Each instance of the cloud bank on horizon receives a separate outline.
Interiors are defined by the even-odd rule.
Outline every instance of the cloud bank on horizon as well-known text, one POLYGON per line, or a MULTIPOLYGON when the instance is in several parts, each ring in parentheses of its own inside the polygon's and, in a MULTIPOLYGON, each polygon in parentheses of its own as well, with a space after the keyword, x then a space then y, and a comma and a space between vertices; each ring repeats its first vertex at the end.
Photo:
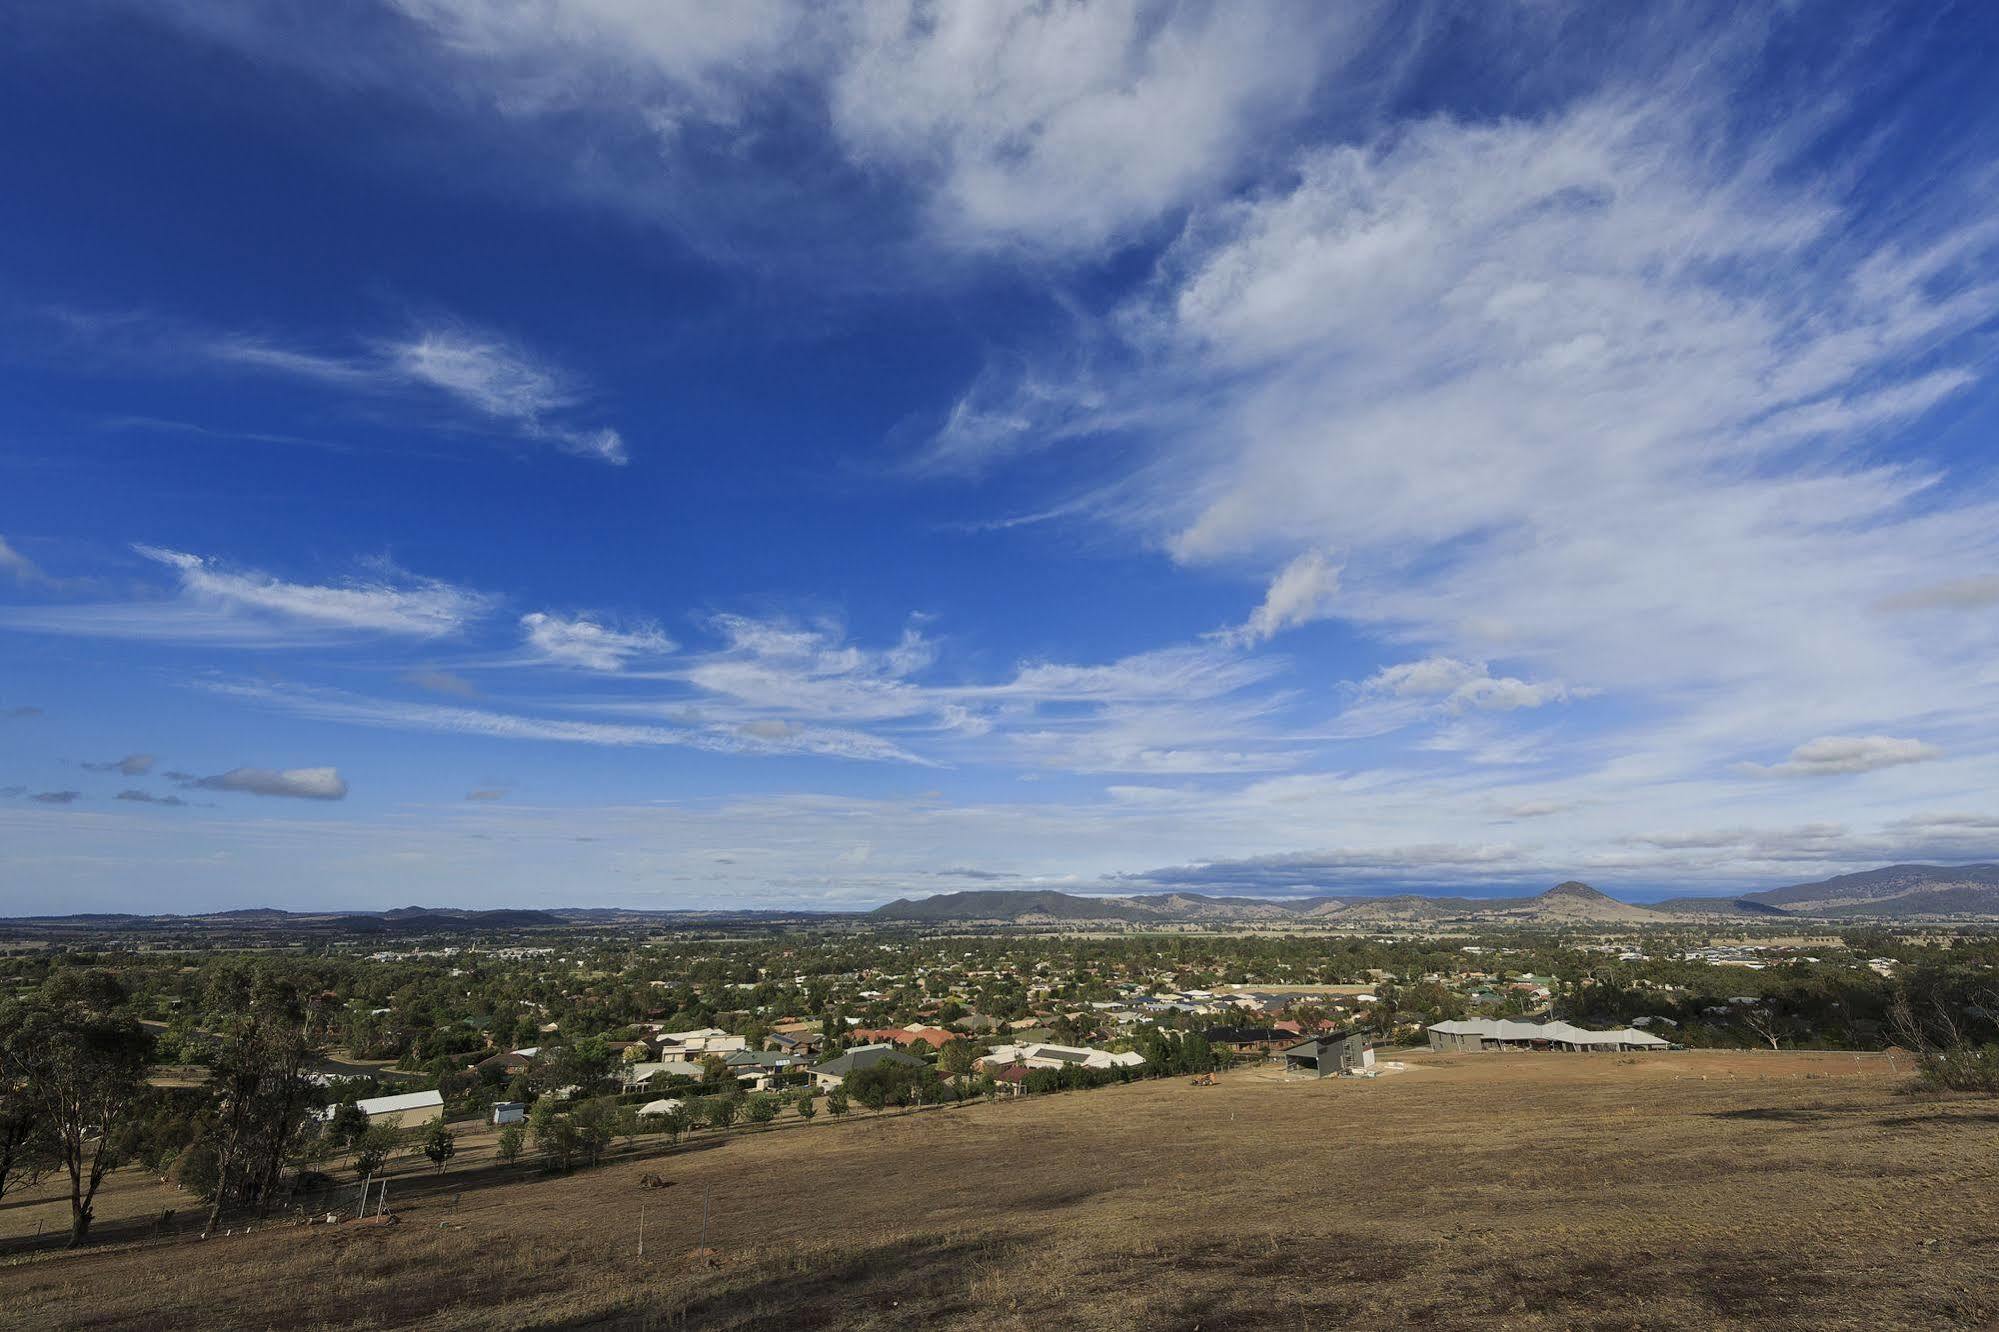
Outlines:
POLYGON ((0 412, 0 678, 2 910, 134 905, 133 880, 205 905, 444 902, 843 906, 988 882, 1310 893, 1442 883, 1475 894, 1583 876, 1610 888, 1726 892, 1907 859, 1999 859, 1999 530, 1990 345, 1999 303, 1990 17, 1535 5, 1480 8, 1160 3, 808 6, 410 0, 311 10, 101 1, 33 20, 35 56, 0 53, 0 132, 23 164, 0 258, 0 354, 25 390, 0 412), (127 189, 177 242, 169 254, 117 218, 127 189))

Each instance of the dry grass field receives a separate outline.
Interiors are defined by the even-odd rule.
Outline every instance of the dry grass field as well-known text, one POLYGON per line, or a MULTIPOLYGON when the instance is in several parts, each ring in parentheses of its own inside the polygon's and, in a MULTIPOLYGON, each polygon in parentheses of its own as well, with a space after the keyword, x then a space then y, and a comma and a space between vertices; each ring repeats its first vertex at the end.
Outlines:
MULTIPOLYGON (((1212 1090, 1179 1079, 994 1105, 785 1127, 649 1152, 565 1177, 495 1171, 479 1142, 443 1178, 398 1183, 398 1225, 271 1226, 247 1236, 34 1256, 0 1267, 0 1319, 11 1325, 98 1328, 322 1327, 879 1328, 1508 1328, 1930 1328, 1994 1326, 1999 1314, 1999 1102, 1910 1096, 1881 1057, 1679 1053, 1655 1056, 1409 1056, 1405 1072, 1371 1081, 1292 1082, 1262 1070, 1233 1072, 1212 1090), (712 1261, 695 1262, 706 1196, 712 1261), (648 1169, 671 1182, 663 1191, 636 1186, 648 1169), (635 1251, 643 1205, 647 1253, 635 1251)), ((159 1206, 137 1180, 120 1182, 140 1210, 159 1206)), ((0 1235, 19 1234, 20 1217, 0 1211, 0 1235)))

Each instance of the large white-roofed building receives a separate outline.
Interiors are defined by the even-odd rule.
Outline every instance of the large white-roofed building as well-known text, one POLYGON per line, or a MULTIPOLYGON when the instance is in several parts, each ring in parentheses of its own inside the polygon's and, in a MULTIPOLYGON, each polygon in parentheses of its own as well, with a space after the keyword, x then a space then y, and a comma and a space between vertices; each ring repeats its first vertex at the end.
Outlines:
POLYGON ((1599 1031, 1582 1028, 1562 1021, 1528 1022, 1500 1019, 1475 1018, 1437 1023, 1427 1029, 1432 1050, 1477 1052, 1506 1049, 1548 1049, 1578 1051, 1637 1051, 1670 1049, 1670 1043, 1646 1032, 1631 1028, 1599 1031))

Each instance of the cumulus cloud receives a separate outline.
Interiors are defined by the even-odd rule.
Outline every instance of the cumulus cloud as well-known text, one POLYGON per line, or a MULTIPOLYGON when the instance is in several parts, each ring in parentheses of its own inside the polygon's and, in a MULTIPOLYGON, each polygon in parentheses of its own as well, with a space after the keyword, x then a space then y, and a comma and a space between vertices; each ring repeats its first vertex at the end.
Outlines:
POLYGON ((594 671, 613 673, 623 670, 635 658, 674 652, 676 645, 660 631, 650 627, 627 630, 611 629, 585 616, 567 617, 534 611, 521 617, 520 623, 527 647, 540 661, 594 671))
POLYGON ((73 790, 57 790, 37 793, 30 797, 34 801, 49 804, 67 805, 81 799, 81 792, 73 790))
POLYGON ((115 798, 121 801, 154 804, 173 807, 184 807, 188 803, 176 794, 157 795, 138 789, 128 789, 119 792, 115 798))
POLYGON ((1321 551, 1308 551, 1287 564, 1272 581, 1261 604, 1254 609, 1245 624, 1224 633, 1227 639, 1247 646, 1262 643, 1283 630, 1330 616, 1339 589, 1340 567, 1321 551))
POLYGON ((1916 739, 1869 735, 1865 736, 1823 736, 1805 743, 1793 750, 1788 760, 1774 765, 1742 764, 1742 770, 1756 775, 1776 777, 1802 777, 1848 775, 1927 761, 1939 757, 1942 751, 1935 746, 1916 739))
POLYGON ((280 770, 246 767, 239 767, 220 774, 196 778, 189 784, 204 789, 267 796, 329 801, 343 800, 349 792, 347 783, 333 766, 280 770))
POLYGON ((1383 734, 1421 720, 1442 720, 1470 713, 1504 713, 1562 702, 1584 693, 1558 681, 1531 682, 1510 676, 1493 677, 1485 663, 1436 656, 1387 666, 1350 688, 1354 701, 1343 710, 1333 727, 1336 735, 1352 738, 1383 734))
POLYGON ((156 755, 142 753, 130 754, 119 760, 99 762, 84 762, 81 766, 88 770, 99 772, 115 772, 128 776, 141 776, 150 772, 155 765, 156 755))

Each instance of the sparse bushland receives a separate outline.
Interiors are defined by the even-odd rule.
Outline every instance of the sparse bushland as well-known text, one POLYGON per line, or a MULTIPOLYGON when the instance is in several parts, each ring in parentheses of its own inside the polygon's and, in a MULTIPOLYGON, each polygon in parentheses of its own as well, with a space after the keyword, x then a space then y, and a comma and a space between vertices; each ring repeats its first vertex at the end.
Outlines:
POLYGON ((1933 984, 1926 992, 1915 996, 1905 989, 1897 994, 1890 1012, 1897 1041, 1914 1057, 1918 1085, 1929 1090, 1999 1095, 1999 1042, 1990 1035, 1999 1019, 1999 991, 1977 990, 1965 996, 1946 986, 1933 984))

